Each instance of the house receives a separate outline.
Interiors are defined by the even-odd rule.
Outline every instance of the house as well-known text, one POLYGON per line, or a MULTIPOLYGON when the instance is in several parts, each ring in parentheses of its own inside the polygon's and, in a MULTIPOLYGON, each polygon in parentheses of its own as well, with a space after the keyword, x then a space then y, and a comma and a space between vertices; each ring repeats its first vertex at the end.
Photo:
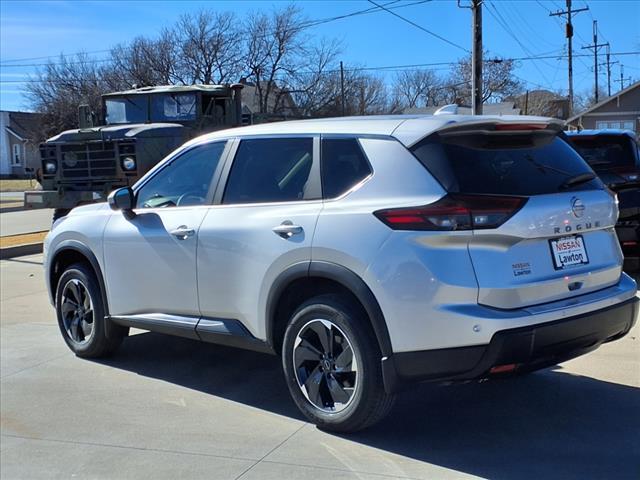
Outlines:
POLYGON ((547 90, 533 90, 509 99, 514 101, 515 107, 520 108, 523 115, 529 115, 550 117, 567 120, 569 113, 569 102, 568 98, 547 90))
MULTIPOLYGON (((260 91, 255 84, 240 80, 244 87, 242 91, 242 105, 243 123, 259 123, 282 120, 299 117, 298 109, 291 95, 288 91, 282 89, 276 85, 273 85, 269 94, 266 112, 261 111, 260 98, 260 91)), ((261 82, 262 92, 266 92, 267 82, 261 82)))
POLYGON ((27 177, 34 174, 40 165, 39 148, 38 149, 39 138, 38 131, 40 127, 41 115, 36 113, 26 112, 0 111, 0 177, 27 177))
POLYGON ((639 81, 605 99, 579 114, 568 119, 569 128, 578 129, 624 129, 633 131, 637 134, 640 134, 640 81, 639 81))
MULTIPOLYGON (((521 115, 521 110, 514 105, 514 102, 499 102, 497 103, 491 103, 483 104, 483 115, 521 115)), ((424 114, 431 115, 443 106, 429 106, 431 107, 408 108, 403 111, 404 114, 424 114)), ((458 107, 458 113, 464 115, 471 115, 473 109, 469 106, 462 105, 458 107)))

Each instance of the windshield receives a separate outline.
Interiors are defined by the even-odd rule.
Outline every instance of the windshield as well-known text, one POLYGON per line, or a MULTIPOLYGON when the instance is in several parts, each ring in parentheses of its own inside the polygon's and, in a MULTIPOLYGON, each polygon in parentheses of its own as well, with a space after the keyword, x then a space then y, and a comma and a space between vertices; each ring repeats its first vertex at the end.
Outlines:
POLYGON ((633 147, 633 143, 631 139, 622 135, 602 135, 588 136, 571 136, 569 137, 574 147, 596 172, 605 172, 613 170, 623 169, 633 166, 635 162, 633 147))
POLYGON ((153 95, 151 101, 151 117, 152 121, 187 121, 196 119, 196 93, 181 93, 177 94, 153 95))
POLYGON ((143 123, 147 121, 147 104, 148 98, 144 96, 129 96, 120 98, 110 98, 105 101, 106 113, 106 124, 116 124, 139 123, 143 123))

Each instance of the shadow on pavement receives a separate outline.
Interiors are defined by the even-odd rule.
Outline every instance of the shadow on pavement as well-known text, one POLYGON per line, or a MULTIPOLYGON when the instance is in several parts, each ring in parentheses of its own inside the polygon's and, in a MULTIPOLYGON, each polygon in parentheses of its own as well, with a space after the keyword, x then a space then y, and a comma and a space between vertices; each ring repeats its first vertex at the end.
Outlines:
MULTIPOLYGON (((444 387, 425 383, 401 395, 390 416, 370 430, 341 437, 412 459, 491 479, 590 478, 640 478, 640 389, 565 373, 559 367, 518 378, 444 387)), ((278 357, 150 333, 129 337, 115 356, 101 363, 173 383, 286 416, 303 419, 287 392, 278 357)))

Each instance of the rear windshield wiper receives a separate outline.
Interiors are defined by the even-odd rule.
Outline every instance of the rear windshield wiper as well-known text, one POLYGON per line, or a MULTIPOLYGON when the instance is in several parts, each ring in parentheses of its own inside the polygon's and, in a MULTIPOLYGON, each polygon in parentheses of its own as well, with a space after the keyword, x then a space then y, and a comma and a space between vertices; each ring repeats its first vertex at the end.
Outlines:
POLYGON ((540 162, 534 158, 531 154, 527 154, 523 157, 535 166, 544 173, 545 170, 550 171, 554 171, 563 175, 568 176, 573 175, 567 171, 547 164, 540 162))
POLYGON ((586 173, 579 174, 567 179, 560 185, 560 189, 566 189, 592 180, 597 177, 594 173, 590 172, 584 172, 586 173))

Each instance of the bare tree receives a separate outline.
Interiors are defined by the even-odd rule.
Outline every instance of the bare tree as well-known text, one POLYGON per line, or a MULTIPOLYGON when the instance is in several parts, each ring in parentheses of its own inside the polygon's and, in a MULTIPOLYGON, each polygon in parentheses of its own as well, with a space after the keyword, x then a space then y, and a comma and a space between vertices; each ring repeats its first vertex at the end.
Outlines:
MULTIPOLYGON (((483 65, 483 91, 482 99, 483 103, 491 101, 500 101, 509 96, 512 96, 522 91, 522 84, 513 74, 515 64, 513 60, 503 60, 501 59, 489 60, 491 54, 487 50, 483 54, 483 58, 487 59, 483 65)), ((453 68, 447 83, 452 84, 460 84, 460 88, 456 88, 456 95, 466 104, 471 104, 471 56, 460 59, 453 68)))
POLYGON ((319 45, 307 47, 307 66, 293 73, 289 82, 290 86, 289 92, 301 116, 317 116, 321 115, 334 107, 339 93, 339 74, 336 68, 335 61, 340 50, 339 43, 334 40, 322 40, 319 45))
POLYGON ((78 124, 78 105, 83 104, 88 104, 94 112, 101 112, 101 95, 109 90, 102 78, 101 68, 85 54, 79 54, 73 57, 62 56, 55 62, 51 61, 26 83, 26 96, 30 102, 33 109, 44 114, 42 136, 41 140, 66 129, 77 128, 78 124))
POLYGON ((188 14, 182 15, 173 30, 174 39, 179 46, 181 70, 185 72, 187 81, 191 83, 214 84, 234 82, 239 79, 241 68, 243 41, 238 21, 234 14, 229 12, 216 12, 203 10, 194 15, 188 14))
POLYGON ((256 13, 250 16, 245 27, 245 32, 248 38, 246 48, 245 65, 248 71, 247 77, 255 83, 260 113, 274 113, 281 104, 280 98, 286 91, 294 89, 292 80, 296 72, 303 65, 306 51, 305 40, 301 34, 304 23, 300 9, 291 5, 283 9, 268 14, 262 13, 256 13))
MULTIPOLYGON (((596 104, 595 97, 595 93, 593 87, 592 87, 574 95, 574 111, 578 113, 588 109, 596 104)), ((607 98, 607 93, 604 87, 599 86, 599 100, 607 98)))
POLYGON ((139 86, 149 86, 179 83, 185 83, 184 76, 179 70, 179 53, 175 36, 172 30, 164 29, 159 38, 154 40, 142 37, 137 37, 129 44, 119 44, 110 51, 110 62, 105 65, 102 72, 105 81, 111 90, 121 90, 130 88, 134 85, 139 86))
POLYGON ((442 81, 434 71, 428 70, 420 69, 418 70, 409 70, 403 71, 397 74, 394 80, 393 87, 394 93, 398 99, 398 103, 404 106, 404 108, 413 108, 438 104, 439 97, 437 92, 442 85, 442 81))
POLYGON ((389 97, 386 86, 382 79, 374 75, 363 73, 357 73, 349 76, 346 82, 347 100, 347 110, 349 114, 362 115, 379 114, 386 113, 389 97))

